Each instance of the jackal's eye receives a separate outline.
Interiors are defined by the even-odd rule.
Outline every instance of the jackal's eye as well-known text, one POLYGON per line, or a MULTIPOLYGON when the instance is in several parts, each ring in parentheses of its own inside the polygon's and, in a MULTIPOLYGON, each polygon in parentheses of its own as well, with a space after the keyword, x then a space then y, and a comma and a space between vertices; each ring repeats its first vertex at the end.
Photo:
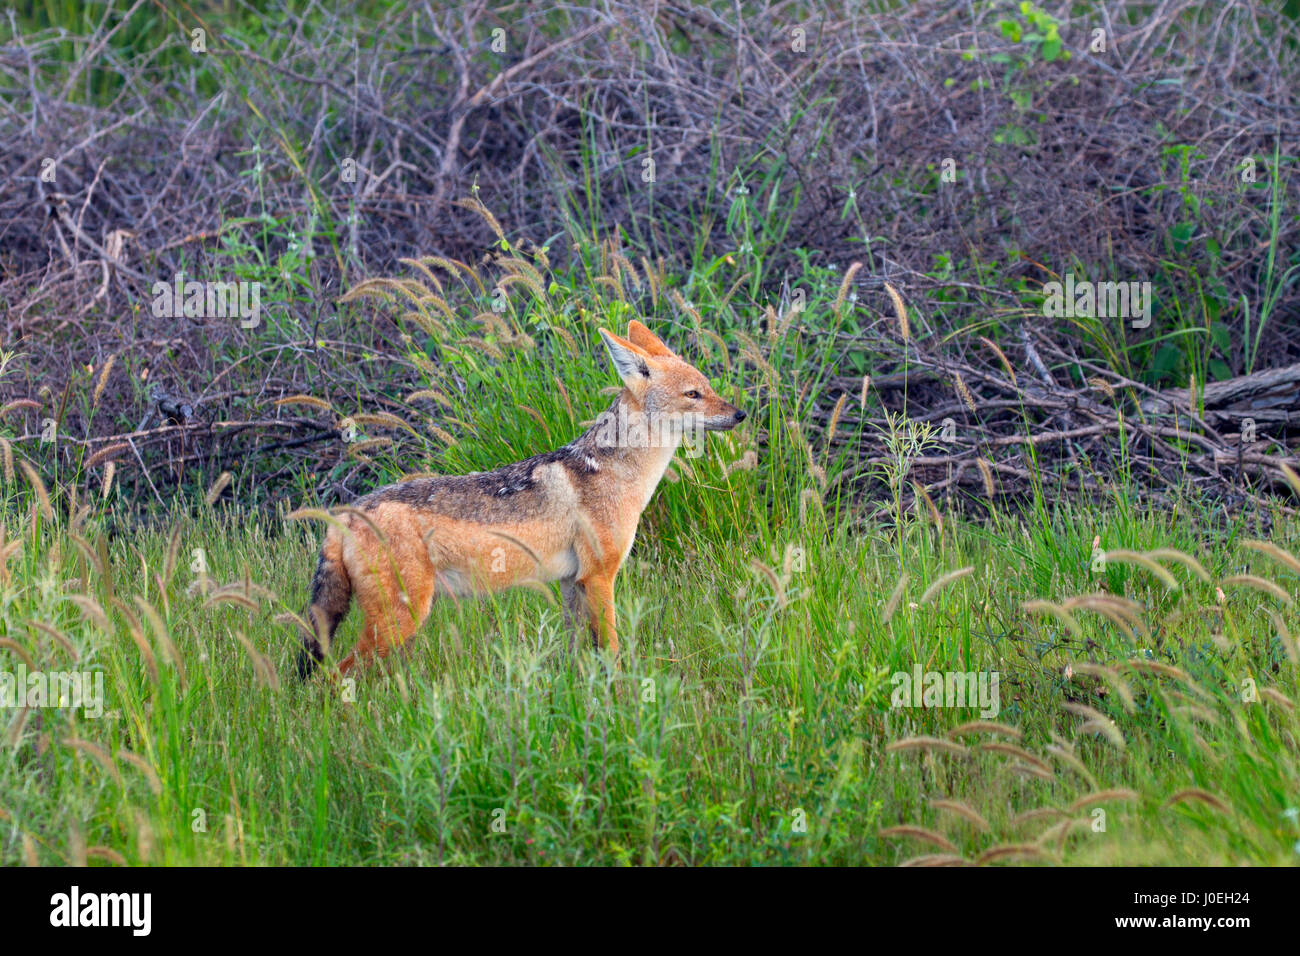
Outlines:
POLYGON ((700 399, 702 397, 700 392, 696 390, 689 390, 684 393, 685 397, 689 399, 696 400, 700 399))

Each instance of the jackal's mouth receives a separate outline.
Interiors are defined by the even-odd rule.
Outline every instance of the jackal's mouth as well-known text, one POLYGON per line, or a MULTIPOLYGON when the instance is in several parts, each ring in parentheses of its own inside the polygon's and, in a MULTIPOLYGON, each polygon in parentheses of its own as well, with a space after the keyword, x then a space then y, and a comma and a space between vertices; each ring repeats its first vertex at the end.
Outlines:
POLYGON ((732 413, 707 419, 705 425, 706 430, 713 431, 728 431, 733 429, 747 418, 747 413, 740 409, 733 408, 732 413))

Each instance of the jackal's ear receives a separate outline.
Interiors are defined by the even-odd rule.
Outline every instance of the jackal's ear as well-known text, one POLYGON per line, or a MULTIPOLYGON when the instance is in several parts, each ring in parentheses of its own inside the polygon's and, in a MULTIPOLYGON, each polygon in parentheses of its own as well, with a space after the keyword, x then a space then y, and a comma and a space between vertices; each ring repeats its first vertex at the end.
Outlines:
POLYGON ((630 320, 628 328, 628 339, 634 344, 652 356, 673 355, 672 351, 642 323, 636 320, 630 320))
POLYGON ((609 353, 617 372, 630 390, 639 394, 649 382, 650 370, 647 360, 648 356, 643 350, 627 340, 613 334, 601 327, 599 332, 609 353))

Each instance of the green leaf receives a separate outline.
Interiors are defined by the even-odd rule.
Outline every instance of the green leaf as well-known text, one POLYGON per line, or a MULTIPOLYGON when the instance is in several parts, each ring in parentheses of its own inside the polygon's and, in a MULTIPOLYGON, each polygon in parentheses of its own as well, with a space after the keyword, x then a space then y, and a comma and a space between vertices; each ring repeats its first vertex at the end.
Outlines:
POLYGON ((1182 352, 1174 345, 1165 342, 1157 351, 1152 363, 1151 374, 1153 381, 1171 380, 1177 377, 1176 374, 1182 361, 1182 352))
POLYGON ((1170 236, 1173 242, 1175 250, 1180 254, 1185 251, 1195 231, 1195 227, 1194 223, 1188 222, 1183 222, 1174 226, 1170 231, 1170 236))
POLYGON ((1215 346, 1226 353, 1230 350, 1231 344, 1231 339, 1229 330, 1225 323, 1217 322, 1210 325, 1210 329, 1211 339, 1215 346))

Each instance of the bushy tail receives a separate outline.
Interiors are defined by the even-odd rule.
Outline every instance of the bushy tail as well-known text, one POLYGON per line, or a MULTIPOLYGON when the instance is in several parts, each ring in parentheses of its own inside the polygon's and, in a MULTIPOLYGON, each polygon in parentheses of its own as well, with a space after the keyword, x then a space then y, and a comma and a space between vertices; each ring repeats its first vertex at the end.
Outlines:
POLYGON ((308 678, 323 659, 338 625, 346 615, 351 602, 352 589, 350 579, 342 559, 341 542, 336 531, 332 529, 327 533, 312 582, 310 603, 304 616, 314 629, 314 635, 304 637, 304 647, 298 658, 298 673, 301 680, 308 678))

